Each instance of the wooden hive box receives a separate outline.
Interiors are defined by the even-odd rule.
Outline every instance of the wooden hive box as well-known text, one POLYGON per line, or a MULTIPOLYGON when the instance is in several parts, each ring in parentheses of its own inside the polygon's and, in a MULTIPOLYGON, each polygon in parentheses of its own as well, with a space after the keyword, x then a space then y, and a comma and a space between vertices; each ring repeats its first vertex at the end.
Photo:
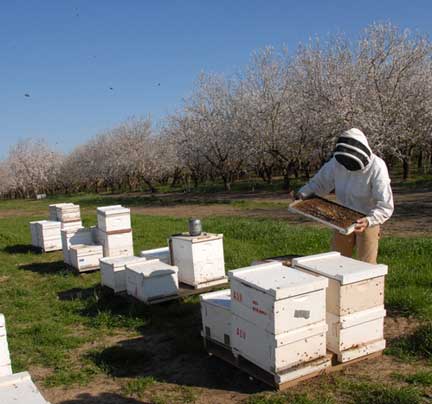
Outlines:
POLYGON ((228 272, 231 285, 231 309, 234 314, 256 325, 269 333, 276 334, 284 333, 316 323, 325 321, 326 315, 325 302, 326 296, 325 289, 328 283, 327 279, 311 275, 285 266, 280 262, 271 262, 235 270, 228 272))
POLYGON ((199 236, 192 236, 186 235, 172 236, 169 241, 171 250, 171 255, 172 263, 179 268, 179 281, 196 288, 204 287, 224 283, 226 282, 223 243, 223 234, 214 234, 204 233, 199 236))

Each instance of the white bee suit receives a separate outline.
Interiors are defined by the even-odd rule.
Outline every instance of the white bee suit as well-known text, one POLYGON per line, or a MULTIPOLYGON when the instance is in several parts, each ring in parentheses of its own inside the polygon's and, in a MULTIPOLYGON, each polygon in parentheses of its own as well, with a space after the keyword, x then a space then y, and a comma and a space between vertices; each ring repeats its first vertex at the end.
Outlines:
MULTIPOLYGON (((385 163, 382 159, 371 152, 367 165, 362 169, 355 171, 350 171, 337 161, 335 157, 328 161, 309 182, 299 190, 299 194, 305 197, 315 194, 319 196, 324 196, 335 190, 337 200, 340 204, 365 214, 368 220, 370 226, 375 226, 383 223, 390 218, 394 210, 393 196, 387 167, 385 163)), ((370 150, 367 140, 364 134, 357 129, 352 129, 344 133, 345 138, 354 138, 365 146, 370 150)))

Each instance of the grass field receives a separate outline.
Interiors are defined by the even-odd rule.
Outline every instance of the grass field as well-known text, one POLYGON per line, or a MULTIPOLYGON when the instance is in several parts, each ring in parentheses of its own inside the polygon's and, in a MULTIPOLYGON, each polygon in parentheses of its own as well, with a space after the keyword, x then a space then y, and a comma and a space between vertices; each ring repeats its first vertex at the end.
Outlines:
MULTIPOLYGON (((0 201, 0 211, 17 210, 21 214, 0 218, 0 310, 6 317, 14 372, 29 369, 48 399, 54 403, 70 404, 111 403, 218 403, 241 402, 253 404, 300 403, 361 403, 386 404, 431 402, 432 393, 432 239, 427 237, 386 237, 381 241, 380 261, 390 266, 386 287, 386 307, 391 318, 407 325, 408 332, 401 334, 394 332, 382 365, 363 365, 333 376, 323 376, 283 394, 266 392, 264 386, 215 359, 208 359, 201 346, 199 302, 197 297, 152 307, 127 302, 100 289, 99 272, 77 276, 64 267, 61 252, 38 254, 30 247, 29 220, 42 218, 35 211, 46 207, 52 201, 22 202, 0 201)), ((224 234, 225 259, 227 270, 249 265, 254 259, 285 254, 311 254, 328 250, 330 232, 325 229, 291 225, 283 221, 237 217, 211 217, 204 221, 205 230, 224 234)), ((133 221, 135 251, 165 245, 170 234, 185 230, 185 219, 134 214, 133 221)), ((104 197, 85 196, 70 199, 87 208, 84 222, 86 226, 95 224, 96 216, 88 213, 98 204, 108 204, 104 197)), ((121 202, 127 205, 138 203, 132 199, 121 202)), ((252 202, 244 202, 244 209, 248 208, 252 202)))

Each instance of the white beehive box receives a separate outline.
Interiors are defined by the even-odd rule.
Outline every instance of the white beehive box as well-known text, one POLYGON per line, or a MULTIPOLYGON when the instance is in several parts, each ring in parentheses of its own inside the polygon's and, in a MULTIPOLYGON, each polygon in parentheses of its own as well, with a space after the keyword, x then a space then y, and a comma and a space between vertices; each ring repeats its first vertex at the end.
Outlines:
POLYGON ((75 204, 71 203, 61 203, 57 204, 53 204, 49 205, 49 219, 52 221, 60 221, 60 219, 58 216, 57 211, 58 213, 58 208, 60 208, 64 206, 72 206, 75 204))
POLYGON ((80 212, 80 205, 70 204, 60 206, 56 206, 56 211, 58 220, 62 222, 72 222, 77 221, 81 219, 80 212))
POLYGON ((275 335, 266 331, 262 328, 232 313, 231 344, 235 355, 239 354, 263 369, 273 373, 278 373, 298 365, 308 362, 326 355, 326 336, 327 324, 323 321, 285 333, 275 335))
POLYGON ((315 323, 325 321, 326 316, 325 301, 326 297, 325 292, 328 283, 326 278, 314 276, 285 266, 279 262, 271 262, 230 271, 229 275, 231 287, 231 309, 233 313, 249 321, 267 331, 274 334, 283 333, 315 323))
POLYGON ((29 372, 22 372, 0 378, 0 404, 49 404, 40 393, 32 381, 29 372))
POLYGON ((112 289, 116 293, 126 291, 126 265, 139 262, 147 260, 143 257, 127 256, 123 257, 113 257, 115 258, 108 257, 100 259, 101 284, 112 289))
POLYGON ((0 377, 5 376, 12 374, 11 362, 7 339, 5 319, 3 314, 0 314, 0 377))
POLYGON ((139 253, 140 257, 144 257, 149 260, 152 259, 158 259, 163 262, 169 264, 171 263, 171 259, 170 254, 169 247, 164 247, 160 248, 152 249, 148 250, 144 250, 139 253))
POLYGON ((178 268, 164 263, 158 260, 147 261, 126 265, 126 285, 127 293, 141 301, 148 302, 154 299, 178 294, 178 268))
POLYGON ((61 230, 66 230, 71 231, 76 230, 83 227, 82 222, 81 220, 77 220, 75 221, 61 222, 61 230))
POLYGON ((92 229, 81 228, 73 231, 61 230, 62 243, 62 247, 64 259, 64 263, 71 265, 71 261, 70 257, 69 250, 72 245, 78 245, 80 244, 89 245, 93 244, 93 233, 92 229))
POLYGON ((80 272, 90 271, 99 268, 99 261, 103 256, 103 250, 102 246, 98 245, 71 245, 69 250, 70 264, 80 272))
POLYGON ((101 207, 97 208, 97 218, 98 228, 103 231, 107 232, 120 230, 131 229, 131 224, 130 209, 123 207, 120 205, 112 205, 114 206, 101 207))
POLYGON ((352 349, 373 342, 384 340, 384 319, 386 312, 383 305, 375 308, 370 309, 343 316, 337 316, 331 313, 327 313, 327 323, 328 327, 327 338, 327 348, 333 352, 339 354, 343 351, 352 349))
POLYGON ((172 263, 179 267, 179 281, 195 287, 201 287, 208 286, 219 283, 224 283, 226 279, 225 272, 223 245, 223 234, 212 234, 204 233, 199 236, 190 236, 186 235, 172 236, 170 240, 172 263))
POLYGON ((36 221, 30 222, 30 229, 32 241, 32 245, 36 247, 41 248, 44 252, 62 250, 61 242, 60 227, 60 222, 54 221, 40 220, 42 221, 36 221))
POLYGON ((96 243, 103 246, 104 256, 105 257, 129 256, 134 255, 133 246, 133 237, 131 229, 111 233, 107 233, 103 231, 98 228, 97 227, 95 231, 96 235, 96 243))
POLYGON ((230 289, 227 289, 203 294, 200 295, 202 321, 203 327, 203 336, 204 336, 227 346, 231 345, 230 339, 231 331, 231 311, 230 307, 231 297, 231 293, 230 289))
POLYGON ((298 258, 293 259, 293 266, 312 273, 323 276, 329 279, 329 286, 327 290, 327 311, 339 316, 355 313, 364 310, 383 305, 384 303, 384 277, 387 273, 387 266, 380 264, 371 264, 345 257, 337 252, 332 252, 321 254, 298 258))

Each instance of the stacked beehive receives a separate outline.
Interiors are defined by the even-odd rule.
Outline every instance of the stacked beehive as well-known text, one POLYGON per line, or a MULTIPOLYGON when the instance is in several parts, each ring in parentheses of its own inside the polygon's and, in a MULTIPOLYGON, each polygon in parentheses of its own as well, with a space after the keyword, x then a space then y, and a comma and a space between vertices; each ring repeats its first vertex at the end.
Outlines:
POLYGON ((80 228, 75 230, 61 230, 62 243, 62 247, 64 259, 64 263, 71 265, 73 264, 71 256, 71 246, 94 245, 94 229, 90 228, 80 228))
POLYGON ((97 217, 96 240, 97 244, 103 245, 103 256, 106 257, 129 256, 133 256, 133 242, 131 224, 130 209, 123 207, 120 205, 114 205, 97 208, 97 217))
POLYGON ((112 289, 115 293, 122 292, 126 291, 126 265, 144 261, 146 261, 146 257, 124 256, 118 257, 107 257, 100 259, 101 281, 102 285, 112 289))
POLYGON ((148 303, 153 300, 178 294, 178 268, 174 266, 165 263, 157 259, 152 259, 148 260, 142 257, 141 261, 126 264, 126 289, 128 294, 141 301, 148 303))
POLYGON ((70 230, 72 231, 77 229, 82 228, 82 223, 80 213, 80 206, 72 203, 62 203, 56 204, 49 205, 49 217, 51 221, 56 221, 61 222, 61 230, 70 230))
POLYGON ((339 362, 346 362, 368 354, 383 350, 385 346, 383 329, 386 312, 384 308, 384 280, 387 273, 387 265, 373 265, 342 256, 336 252, 335 252, 293 259, 293 266, 307 272, 327 278, 329 282, 326 299, 328 331, 327 336, 327 348, 338 355, 339 362))
POLYGON ((69 252, 70 265, 76 269, 80 272, 92 271, 99 268, 100 266, 99 260, 103 257, 103 250, 102 246, 98 245, 88 244, 79 244, 77 245, 71 245, 69 252))
POLYGON ((179 270, 179 281, 195 288, 201 288, 226 283, 223 244, 223 234, 217 234, 203 233, 198 236, 192 236, 188 234, 184 234, 172 236, 169 241, 170 247, 171 264, 177 266, 179 270))
POLYGON ((34 221, 30 222, 30 231, 31 233, 32 245, 40 249, 44 252, 55 251, 61 250, 62 248, 60 229, 61 229, 61 224, 56 221, 52 221, 43 220, 39 221, 34 221))
POLYGON ((231 285, 230 295, 225 291, 201 295, 201 301, 203 324, 203 335, 229 347, 235 356, 241 356, 268 372, 281 377, 286 381, 324 369, 331 364, 326 352, 325 291, 328 282, 326 278, 312 276, 284 266, 277 262, 271 262, 228 272, 231 285))
POLYGON ((0 377, 11 375, 12 373, 11 363, 7 339, 5 319, 3 314, 0 314, 0 377))

